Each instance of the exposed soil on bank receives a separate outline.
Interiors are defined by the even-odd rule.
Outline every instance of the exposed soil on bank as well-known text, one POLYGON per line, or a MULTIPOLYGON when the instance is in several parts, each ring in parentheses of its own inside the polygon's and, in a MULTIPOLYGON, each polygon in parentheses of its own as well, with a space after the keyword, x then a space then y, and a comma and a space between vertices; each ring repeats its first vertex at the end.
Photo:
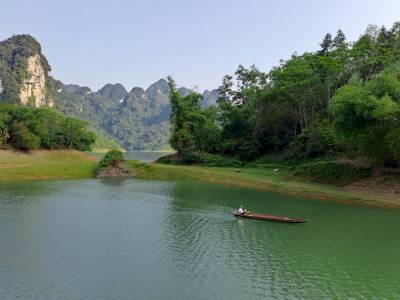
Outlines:
POLYGON ((98 178, 130 178, 135 177, 135 172, 131 169, 126 167, 123 163, 120 163, 115 166, 109 166, 101 169, 97 171, 96 176, 98 178))

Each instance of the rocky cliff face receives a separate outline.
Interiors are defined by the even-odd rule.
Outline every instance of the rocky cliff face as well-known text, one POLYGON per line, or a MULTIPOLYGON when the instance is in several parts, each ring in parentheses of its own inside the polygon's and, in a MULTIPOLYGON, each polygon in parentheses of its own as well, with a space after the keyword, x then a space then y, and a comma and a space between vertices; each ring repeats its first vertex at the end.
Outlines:
POLYGON ((46 78, 45 71, 41 63, 41 58, 39 54, 37 54, 32 56, 27 59, 27 78, 23 82, 20 91, 20 95, 19 95, 21 103, 25 105, 29 104, 35 107, 38 107, 47 105, 51 107, 53 106, 53 101, 47 100, 46 95, 47 95, 46 86, 46 78))
POLYGON ((0 101, 15 103, 37 107, 46 105, 53 106, 53 101, 48 96, 49 94, 46 87, 48 78, 48 73, 51 69, 45 57, 42 53, 40 44, 30 35, 16 35, 0 43, 0 101))

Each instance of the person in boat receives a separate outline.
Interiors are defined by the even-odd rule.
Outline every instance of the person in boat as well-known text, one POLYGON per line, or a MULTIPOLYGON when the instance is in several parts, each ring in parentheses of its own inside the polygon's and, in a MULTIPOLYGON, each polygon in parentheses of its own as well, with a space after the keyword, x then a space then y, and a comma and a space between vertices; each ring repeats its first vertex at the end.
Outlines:
POLYGON ((247 211, 247 210, 241 206, 240 206, 238 210, 239 214, 242 215, 248 212, 247 211))

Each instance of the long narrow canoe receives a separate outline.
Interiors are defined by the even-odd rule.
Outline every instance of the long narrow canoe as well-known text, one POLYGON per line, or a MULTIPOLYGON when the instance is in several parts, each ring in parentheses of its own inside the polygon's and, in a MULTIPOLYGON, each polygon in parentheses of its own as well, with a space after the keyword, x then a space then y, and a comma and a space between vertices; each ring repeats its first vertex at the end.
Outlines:
POLYGON ((236 211, 232 214, 237 217, 253 219, 260 220, 266 220, 278 222, 293 223, 302 223, 306 222, 306 220, 298 218, 291 218, 282 216, 278 216, 266 214, 258 214, 250 212, 247 212, 243 214, 240 214, 240 213, 236 211))

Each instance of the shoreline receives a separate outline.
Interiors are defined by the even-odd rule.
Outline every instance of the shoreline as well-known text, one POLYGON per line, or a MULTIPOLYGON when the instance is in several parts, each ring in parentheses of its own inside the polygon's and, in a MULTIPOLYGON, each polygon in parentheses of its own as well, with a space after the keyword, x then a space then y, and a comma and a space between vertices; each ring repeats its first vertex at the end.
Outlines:
POLYGON ((351 189, 347 187, 336 186, 332 184, 326 184, 288 179, 288 174, 284 172, 276 173, 273 169, 245 168, 240 169, 240 172, 235 172, 235 168, 214 167, 169 165, 152 163, 148 164, 135 161, 129 161, 130 166, 134 168, 138 179, 149 180, 197 180, 214 183, 255 189, 280 193, 298 197, 313 199, 324 201, 333 201, 342 203, 376 207, 391 208, 400 209, 400 197, 391 197, 384 195, 377 194, 363 193, 356 189, 351 189))
MULTIPOLYGON (((361 189, 353 186, 336 186, 332 184, 326 184, 302 181, 301 179, 290 177, 288 172, 282 171, 276 172, 271 168, 241 168, 239 173, 235 168, 173 165, 150 163, 128 160, 127 165, 135 171, 137 179, 146 180, 176 181, 183 180, 197 180, 201 181, 282 193, 298 197, 339 202, 367 206, 393 208, 400 208, 400 196, 377 193, 365 192, 361 189)), ((41 180, 88 179, 95 178, 96 159, 86 153, 70 150, 58 150, 54 151, 40 150, 27 153, 5 150, 0 150, 0 182, 5 182, 31 180, 41 180)))

